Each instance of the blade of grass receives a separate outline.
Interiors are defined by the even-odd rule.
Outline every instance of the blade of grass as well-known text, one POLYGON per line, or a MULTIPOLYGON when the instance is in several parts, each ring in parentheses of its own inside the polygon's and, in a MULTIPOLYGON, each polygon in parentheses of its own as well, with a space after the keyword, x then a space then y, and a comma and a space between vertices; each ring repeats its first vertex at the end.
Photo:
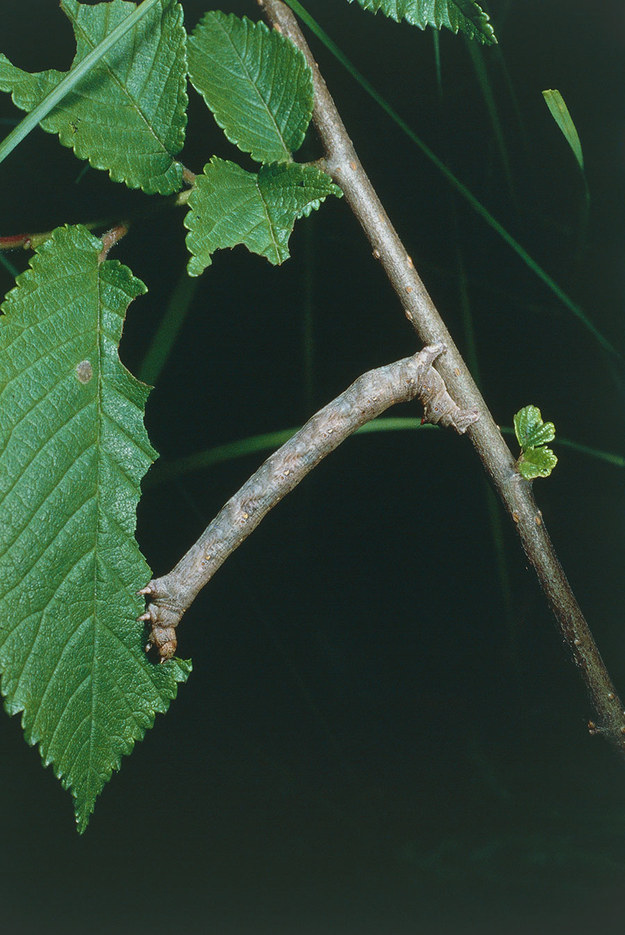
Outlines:
POLYGON ((580 209, 578 248, 578 254, 582 252, 586 239, 590 209, 590 192, 585 171, 583 152, 579 135, 566 103, 560 91, 556 89, 550 89, 542 92, 546 104, 554 121, 562 133, 572 152, 580 171, 583 185, 583 196, 580 209))
MULTIPOLYGON (((499 67, 517 123, 523 151, 526 155, 530 155, 530 147, 524 118, 516 91, 503 52, 504 43, 499 42, 496 46, 492 46, 492 53, 493 59, 499 67)), ((504 29, 505 23, 511 11, 513 0, 506 0, 498 5, 497 10, 493 13, 485 2, 481 4, 485 11, 496 26, 496 36, 502 36, 504 29)), ((501 84, 502 80, 498 79, 497 84, 501 84)))
POLYGON ((18 276, 19 272, 16 268, 11 262, 4 254, 0 249, 0 262, 10 274, 14 278, 18 276))
MULTIPOLYGON (((475 331, 469 296, 468 280, 462 247, 463 240, 460 235, 458 214, 456 208, 456 197, 452 189, 447 189, 451 230, 452 234, 451 240, 454 245, 454 253, 455 267, 454 280, 458 286, 458 294, 461 311, 468 363, 477 385, 481 388, 480 381, 479 364, 475 331)), ((440 52, 440 40, 438 31, 432 30, 434 47, 436 70, 437 89, 439 98, 439 104, 442 112, 444 105, 444 93, 442 73, 442 64, 440 52)), ((449 142, 446 123, 443 129, 443 146, 447 158, 449 150, 449 142)))
POLYGON ((199 277, 195 278, 189 277, 185 267, 176 284, 170 297, 166 310, 153 338, 139 369, 138 377, 141 381, 150 385, 155 385, 171 353, 174 343, 188 313, 190 306, 197 291, 200 281, 199 277))
POLYGON ((386 100, 357 69, 315 20, 297 0, 283 0, 292 9, 362 88, 436 167, 482 219, 508 244, 531 271, 555 294, 565 307, 582 322, 603 348, 620 359, 622 355, 592 322, 583 310, 531 256, 522 246, 473 194, 417 135, 386 100))
POLYGON ((524 117, 515 87, 504 57, 501 45, 493 46, 494 54, 494 59, 498 63, 508 95, 516 121, 521 142, 522 149, 526 156, 530 154, 531 150, 529 139, 524 117))
POLYGON ((143 485, 144 489, 178 478, 182 475, 204 469, 222 463, 235 460, 257 452, 279 448, 298 431, 298 427, 249 437, 245 439, 220 445, 210 449, 169 462, 162 461, 149 472, 143 485))
POLYGON ((491 84, 489 78, 485 58, 480 47, 474 42, 465 42, 489 116, 500 159, 511 200, 516 203, 516 194, 510 160, 503 130, 491 84))
POLYGON ((68 93, 74 89, 78 83, 108 51, 154 7, 160 0, 144 0, 139 6, 72 69, 61 81, 0 143, 0 164, 4 160, 68 93))
POLYGON ((440 45, 440 33, 436 30, 432 30, 432 36, 434 53, 436 80, 437 78, 437 86, 439 91, 439 95, 442 96, 442 69, 440 45))
POLYGON ((560 91, 556 89, 549 89, 542 92, 546 104, 556 124, 561 131, 572 151, 585 181, 584 157, 578 132, 565 101, 560 91))
MULTIPOLYGON (((221 445, 183 458, 168 462, 160 461, 152 468, 143 487, 153 487, 187 474, 263 451, 276 449, 285 443, 299 430, 300 426, 272 432, 261 434, 221 445)), ((440 430, 437 426, 421 423, 421 418, 407 417, 389 417, 377 419, 363 426, 353 434, 357 435, 393 431, 406 431, 435 432, 440 430)), ((590 447, 558 436, 557 444, 570 448, 580 453, 611 464, 625 469, 625 456, 619 455, 590 447)), ((504 435, 514 436, 514 428, 504 426, 501 430, 504 435)))
POLYGON ((302 312, 302 327, 301 334, 302 340, 303 370, 302 375, 304 412, 313 411, 315 363, 315 306, 314 302, 316 247, 317 243, 317 220, 313 214, 303 229, 303 252, 302 259, 303 267, 301 293, 300 301, 302 312))
POLYGON ((516 677, 519 681, 520 673, 519 635, 518 618, 515 609, 512 592, 511 578, 508 560, 508 554, 505 544, 502 506, 491 488, 485 480, 483 482, 491 535, 503 608, 503 616, 508 638, 510 656, 513 664, 516 677))
MULTIPOLYGON (((557 444, 571 449, 577 452, 613 465, 617 467, 625 467, 625 457, 614 453, 608 452, 564 438, 558 435, 557 440, 557 444)), ((506 428, 501 430, 505 434, 514 435, 513 428, 506 428)))
MULTIPOLYGON (((511 656, 517 676, 519 672, 518 626, 513 603, 506 549, 504 543, 504 534, 501 508, 489 484, 483 477, 482 486, 484 493, 502 604, 503 617, 508 637, 511 656)), ((457 194, 449 186, 446 190, 449 205, 450 225, 454 245, 455 273, 453 279, 457 284, 467 358, 472 373, 477 385, 481 388, 480 370, 475 329, 471 306, 469 287, 463 248, 464 239, 460 234, 460 224, 457 208, 457 194)), ((442 113, 444 104, 444 94, 438 32, 433 31, 437 69, 437 88, 442 113)), ((449 161, 450 146, 446 123, 443 129, 443 142, 445 159, 449 161)), ((490 91, 482 59, 478 59, 482 64, 486 89, 490 91)), ((494 108, 494 101, 491 94, 491 100, 494 108)))
POLYGON ((74 181, 74 184, 77 185, 81 183, 83 179, 92 167, 87 162, 81 169, 74 181))

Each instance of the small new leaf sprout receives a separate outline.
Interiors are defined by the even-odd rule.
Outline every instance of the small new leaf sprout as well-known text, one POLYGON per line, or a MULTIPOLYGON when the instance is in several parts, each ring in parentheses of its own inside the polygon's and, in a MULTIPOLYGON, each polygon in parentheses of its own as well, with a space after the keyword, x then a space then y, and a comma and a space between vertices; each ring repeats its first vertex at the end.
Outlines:
POLYGON ((517 439, 523 451, 529 448, 545 444, 555 439, 555 429, 553 423, 543 421, 539 407, 528 405, 516 413, 514 417, 514 426, 517 439))
POLYGON ((530 448, 526 451, 522 453, 517 462, 517 467, 522 476, 528 480, 532 480, 538 477, 546 477, 550 475, 557 462, 557 457, 551 449, 545 446, 545 447, 530 448))
POLYGON ((555 122, 563 134, 573 153, 582 173, 584 173, 584 158, 581 144, 577 129, 574 123, 566 103, 560 91, 556 89, 549 89, 542 92, 546 104, 555 122))
POLYGON ((514 426, 516 437, 522 450, 517 461, 517 468, 520 474, 527 480, 532 480, 538 477, 548 477, 559 460, 550 448, 546 447, 546 443, 552 441, 555 437, 555 428, 552 422, 543 422, 540 410, 536 406, 528 405, 516 413, 514 417, 514 426))

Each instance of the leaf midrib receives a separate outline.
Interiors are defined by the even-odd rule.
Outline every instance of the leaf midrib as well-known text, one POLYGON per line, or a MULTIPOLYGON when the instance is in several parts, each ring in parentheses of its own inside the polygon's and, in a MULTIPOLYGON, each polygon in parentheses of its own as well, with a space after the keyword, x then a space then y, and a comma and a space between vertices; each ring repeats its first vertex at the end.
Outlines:
MULTIPOLYGON (((235 56, 238 60, 247 77, 249 82, 270 119, 274 127, 283 149, 285 156, 290 160, 292 155, 286 144, 282 131, 278 125, 273 114, 269 108, 268 104, 262 96, 256 82, 254 81, 251 73, 245 61, 236 47, 230 34, 219 19, 215 18, 216 25, 224 34, 230 45, 235 56)), ((249 37, 249 27, 246 20, 246 36, 249 37)))
POLYGON ((98 548, 101 531, 101 504, 100 489, 102 428, 103 360, 106 352, 102 345, 103 335, 102 319, 104 303, 102 293, 102 272, 103 263, 98 259, 96 268, 97 286, 97 311, 96 332, 97 376, 98 383, 96 397, 96 496, 96 532, 93 556, 93 633, 91 675, 90 687, 91 691, 90 727, 87 769, 90 774, 93 769, 93 757, 95 722, 97 666, 98 621, 97 610, 99 606, 98 595, 98 548))
MULTIPOLYGON (((158 135, 141 108, 107 62, 108 52, 100 61, 94 70, 98 68, 106 69, 110 77, 116 84, 130 102, 132 107, 144 122, 149 134, 152 136, 161 147, 163 152, 171 158, 173 164, 175 160, 162 139, 158 135)), ((76 20, 71 23, 77 36, 79 34, 92 50, 96 47, 90 38, 76 20)), ((108 27, 108 23, 110 16, 110 12, 106 10, 106 27, 108 27)), ((162 38, 162 30, 155 56, 157 56, 162 38)), ((75 59, 72 65, 76 64, 75 59)))

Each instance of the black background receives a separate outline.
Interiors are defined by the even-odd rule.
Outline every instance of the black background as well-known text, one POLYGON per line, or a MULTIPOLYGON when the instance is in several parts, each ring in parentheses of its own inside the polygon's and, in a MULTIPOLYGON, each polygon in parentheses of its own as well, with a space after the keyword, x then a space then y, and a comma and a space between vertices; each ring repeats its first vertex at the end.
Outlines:
MULTIPOLYGON (((87 834, 76 836, 68 795, 22 739, 18 719, 0 719, 0 915, 5 931, 123 932, 325 935, 622 931, 625 898, 625 769, 607 744, 585 732, 591 709, 505 516, 504 541, 510 586, 507 603, 499 580, 481 470, 468 442, 445 432, 402 433, 353 438, 318 468, 231 558, 188 613, 180 632, 180 654, 194 658, 193 676, 101 796, 87 834)), ((510 152, 518 198, 510 198, 485 107, 463 38, 441 34, 444 101, 437 99, 432 35, 367 14, 341 0, 309 0, 308 7, 360 69, 623 352, 625 76, 625 6, 611 0, 524 0, 489 4, 524 126, 520 126, 495 53, 484 51, 510 152), (541 98, 545 87, 562 90, 581 134, 592 201, 588 249, 574 253, 581 184, 574 161, 541 98)), ((299 423, 365 370, 413 352, 414 338, 347 205, 332 199, 292 236, 292 260, 279 270, 241 249, 218 255, 201 280, 190 313, 148 406, 147 429, 163 460, 299 423), (312 387, 304 381, 306 320, 313 322, 312 387)), ((625 406, 620 376, 589 334, 464 202, 457 202, 459 237, 452 232, 449 190, 441 176, 315 41, 313 47, 366 168, 458 343, 464 348, 455 248, 459 240, 467 273, 485 397, 503 425, 522 404, 536 403, 564 437, 622 453, 625 406)), ((0 167, 0 234, 47 230, 61 223, 137 213, 138 219, 116 253, 150 288, 130 309, 121 354, 136 373, 186 260, 180 210, 139 218, 153 199, 111 183, 105 172, 88 171, 51 136, 35 130, 0 167)), ((535 491, 560 555, 615 680, 625 690, 623 611, 623 470, 560 447, 557 471, 535 491)), ((139 513, 138 539, 155 573, 167 571, 263 456, 253 456, 146 491, 139 513)), ((30 70, 69 67, 74 49, 71 28, 52 1, 1 0, 2 48, 14 63, 30 70)), ((184 162, 196 172, 211 155, 235 156, 193 91, 184 162)), ((256 3, 232 0, 213 6, 256 18, 256 3)), ((184 0, 189 29, 211 4, 184 0)), ((8 95, 1 95, 0 117, 16 117, 8 95)), ((304 155, 320 154, 312 134, 304 155)), ((12 282, 0 268, 3 292, 12 282)), ((10 257, 22 269, 26 253, 10 257)))

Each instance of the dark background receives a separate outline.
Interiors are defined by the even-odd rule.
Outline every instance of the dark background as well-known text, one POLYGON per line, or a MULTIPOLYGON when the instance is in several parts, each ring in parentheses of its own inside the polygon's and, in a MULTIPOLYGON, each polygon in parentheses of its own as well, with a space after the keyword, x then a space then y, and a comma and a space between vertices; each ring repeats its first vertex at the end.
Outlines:
MULTIPOLYGON (((501 588, 480 465, 466 440, 445 432, 399 433, 353 438, 319 467, 230 559, 186 616, 180 632, 181 654, 195 661, 191 680, 104 792, 84 838, 75 834, 69 796, 23 741, 17 717, 0 719, 0 904, 3 929, 17 933, 204 932, 227 935, 375 935, 622 931, 625 906, 625 769, 608 745, 585 731, 591 709, 508 522, 502 518, 509 589, 501 588)), ((510 152, 516 192, 510 195, 484 102, 463 38, 441 34, 444 100, 437 98, 432 35, 373 16, 341 0, 308 0, 309 9, 376 87, 570 294, 622 353, 624 281, 625 8, 620 1, 530 0, 489 3, 522 125, 495 51, 483 51, 510 152), (581 134, 592 201, 588 245, 575 253, 582 184, 575 163, 541 98, 543 88, 561 89, 581 134)), ((300 422, 365 370, 413 352, 416 342, 347 205, 332 200, 291 238, 293 259, 279 270, 241 249, 219 254, 201 280, 190 313, 148 406, 150 438, 165 460, 300 422)), ((485 394, 497 420, 508 425, 519 406, 536 403, 564 437, 623 454, 623 378, 586 330, 463 202, 456 201, 459 235, 454 234, 449 189, 436 171, 315 41, 312 45, 371 178, 460 346, 467 348, 459 301, 456 245, 461 244, 485 394)), ((121 353, 136 373, 186 260, 180 211, 140 217, 157 200, 112 184, 105 173, 87 170, 55 138, 36 130, 0 167, 0 233, 6 235, 111 215, 138 217, 116 254, 151 290, 130 309, 121 353)), ((535 483, 537 496, 563 562, 615 680, 625 691, 625 634, 623 630, 623 470, 556 446, 561 461, 551 479, 535 483)), ((139 512, 138 540, 156 574, 166 572, 263 457, 253 456, 147 490, 139 512)), ((1 0, 2 49, 14 63, 30 70, 69 67, 74 49, 71 29, 55 4, 46 0, 1 0)), ((198 172, 211 155, 234 156, 193 91, 184 163, 198 172)), ((256 3, 184 0, 189 29, 212 6, 256 17, 256 3)), ((7 95, 0 96, 0 118, 17 117, 7 95)), ((312 135, 305 155, 320 154, 312 135)), ((9 257, 21 270, 28 255, 9 257)), ((12 282, 0 267, 3 293, 12 282)))

